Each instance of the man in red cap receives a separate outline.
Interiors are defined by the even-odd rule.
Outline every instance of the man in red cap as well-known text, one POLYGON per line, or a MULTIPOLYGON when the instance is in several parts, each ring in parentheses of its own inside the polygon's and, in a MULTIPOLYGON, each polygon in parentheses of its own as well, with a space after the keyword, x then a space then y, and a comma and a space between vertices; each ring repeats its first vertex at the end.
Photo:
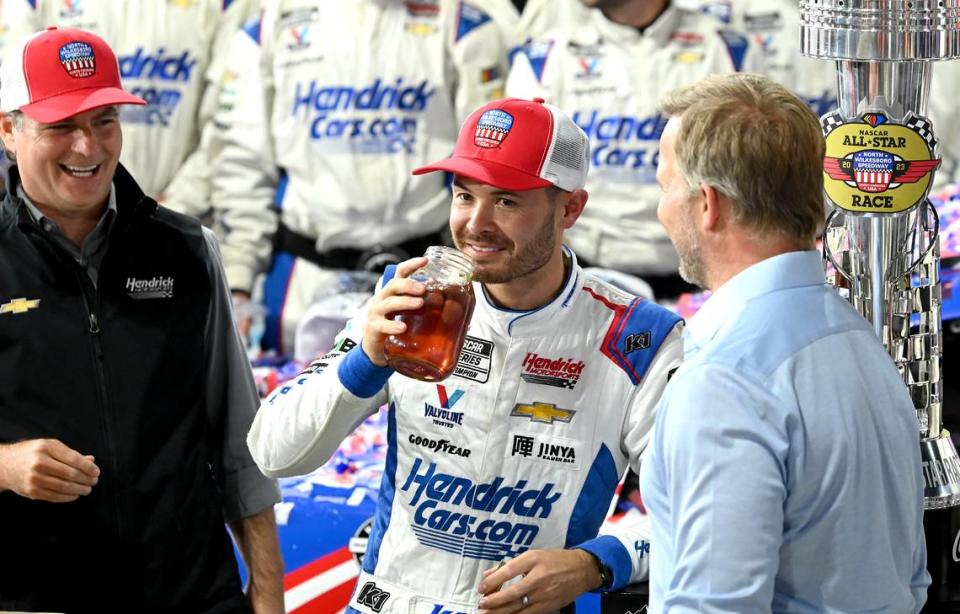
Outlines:
POLYGON ((217 612, 282 612, 282 568, 271 506, 279 499, 276 485, 259 474, 242 442, 258 399, 235 326, 214 237, 193 220, 158 207, 118 163, 122 140, 117 105, 144 103, 122 89, 116 55, 100 37, 82 30, 49 28, 10 50, 0 67, 0 134, 11 161, 7 195, 0 208, 0 343, 0 513, 0 609, 82 612, 129 611, 217 612), (224 518, 228 521, 250 570, 249 599, 243 595, 224 518))
POLYGON ((454 174, 450 226, 456 246, 474 261, 476 306, 454 374, 439 385, 410 379, 385 366, 384 339, 406 330, 391 314, 421 307, 425 287, 408 276, 426 262, 418 257, 388 269, 367 309, 348 324, 333 350, 262 404, 248 438, 254 458, 266 475, 302 475, 324 462, 356 425, 386 402, 390 404, 387 463, 363 567, 350 607, 365 614, 467 612, 552 612, 566 606, 584 591, 619 588, 646 575, 649 545, 643 529, 618 531, 597 537, 618 481, 630 465, 637 467, 652 425, 654 406, 681 356, 679 318, 646 300, 634 298, 584 273, 563 243, 564 231, 574 225, 587 202, 587 136, 564 114, 542 100, 503 99, 480 107, 463 124, 452 157, 414 172, 446 171, 454 174))

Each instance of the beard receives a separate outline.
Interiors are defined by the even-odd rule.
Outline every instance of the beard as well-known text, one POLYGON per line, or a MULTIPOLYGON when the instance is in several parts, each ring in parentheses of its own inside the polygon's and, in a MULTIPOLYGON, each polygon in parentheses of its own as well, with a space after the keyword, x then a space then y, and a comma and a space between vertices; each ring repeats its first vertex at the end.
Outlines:
POLYGON ((509 254, 506 262, 501 265, 475 265, 473 280, 489 284, 507 283, 534 273, 549 262, 556 248, 557 231, 552 216, 548 216, 544 223, 529 242, 517 249, 515 243, 505 236, 493 233, 484 233, 477 235, 465 233, 453 237, 455 246, 459 249, 463 249, 464 244, 473 241, 491 244, 504 249, 504 253, 509 254))
POLYGON ((692 225, 684 225, 680 231, 677 237, 673 238, 673 243, 679 258, 679 275, 687 282, 702 288, 706 288, 706 269, 701 246, 697 235, 692 225))

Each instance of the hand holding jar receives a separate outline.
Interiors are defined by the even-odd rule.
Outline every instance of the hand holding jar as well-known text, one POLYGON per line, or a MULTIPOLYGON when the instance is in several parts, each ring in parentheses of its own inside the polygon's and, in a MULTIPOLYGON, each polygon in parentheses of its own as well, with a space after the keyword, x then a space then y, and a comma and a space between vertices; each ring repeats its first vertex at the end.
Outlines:
POLYGON ((371 306, 363 342, 364 350, 376 365, 388 365, 403 375, 426 381, 439 381, 449 376, 455 368, 475 303, 471 280, 474 265, 467 256, 452 248, 434 246, 428 249, 424 258, 412 259, 398 265, 396 275, 376 296, 371 306))

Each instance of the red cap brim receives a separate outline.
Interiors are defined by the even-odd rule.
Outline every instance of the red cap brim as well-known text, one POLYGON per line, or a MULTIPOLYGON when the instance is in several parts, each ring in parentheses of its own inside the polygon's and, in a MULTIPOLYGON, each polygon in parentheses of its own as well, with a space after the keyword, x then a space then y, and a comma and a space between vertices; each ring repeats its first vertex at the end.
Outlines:
POLYGON ((520 171, 514 168, 491 161, 459 157, 453 157, 413 170, 412 174, 419 175, 437 171, 447 171, 494 187, 502 190, 519 191, 524 191, 548 187, 554 184, 546 179, 520 171))
POLYGON ((67 92, 22 106, 20 110, 36 121, 43 123, 54 123, 95 108, 113 105, 127 104, 146 105, 144 100, 119 88, 107 87, 101 87, 67 92))

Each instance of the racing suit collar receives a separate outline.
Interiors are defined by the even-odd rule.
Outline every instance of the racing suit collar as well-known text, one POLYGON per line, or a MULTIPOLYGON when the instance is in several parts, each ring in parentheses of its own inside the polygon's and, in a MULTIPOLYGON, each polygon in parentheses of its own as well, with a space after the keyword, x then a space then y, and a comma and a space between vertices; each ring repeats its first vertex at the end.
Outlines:
POLYGON ((477 312, 474 317, 482 313, 507 337, 539 337, 545 333, 542 324, 558 317, 560 312, 569 306, 575 293, 582 285, 583 273, 577 263, 576 255, 565 244, 563 248, 565 257, 569 259, 570 265, 566 272, 566 276, 562 289, 550 302, 531 310, 512 310, 497 306, 488 296, 481 283, 475 282, 475 294, 477 298, 477 312))

